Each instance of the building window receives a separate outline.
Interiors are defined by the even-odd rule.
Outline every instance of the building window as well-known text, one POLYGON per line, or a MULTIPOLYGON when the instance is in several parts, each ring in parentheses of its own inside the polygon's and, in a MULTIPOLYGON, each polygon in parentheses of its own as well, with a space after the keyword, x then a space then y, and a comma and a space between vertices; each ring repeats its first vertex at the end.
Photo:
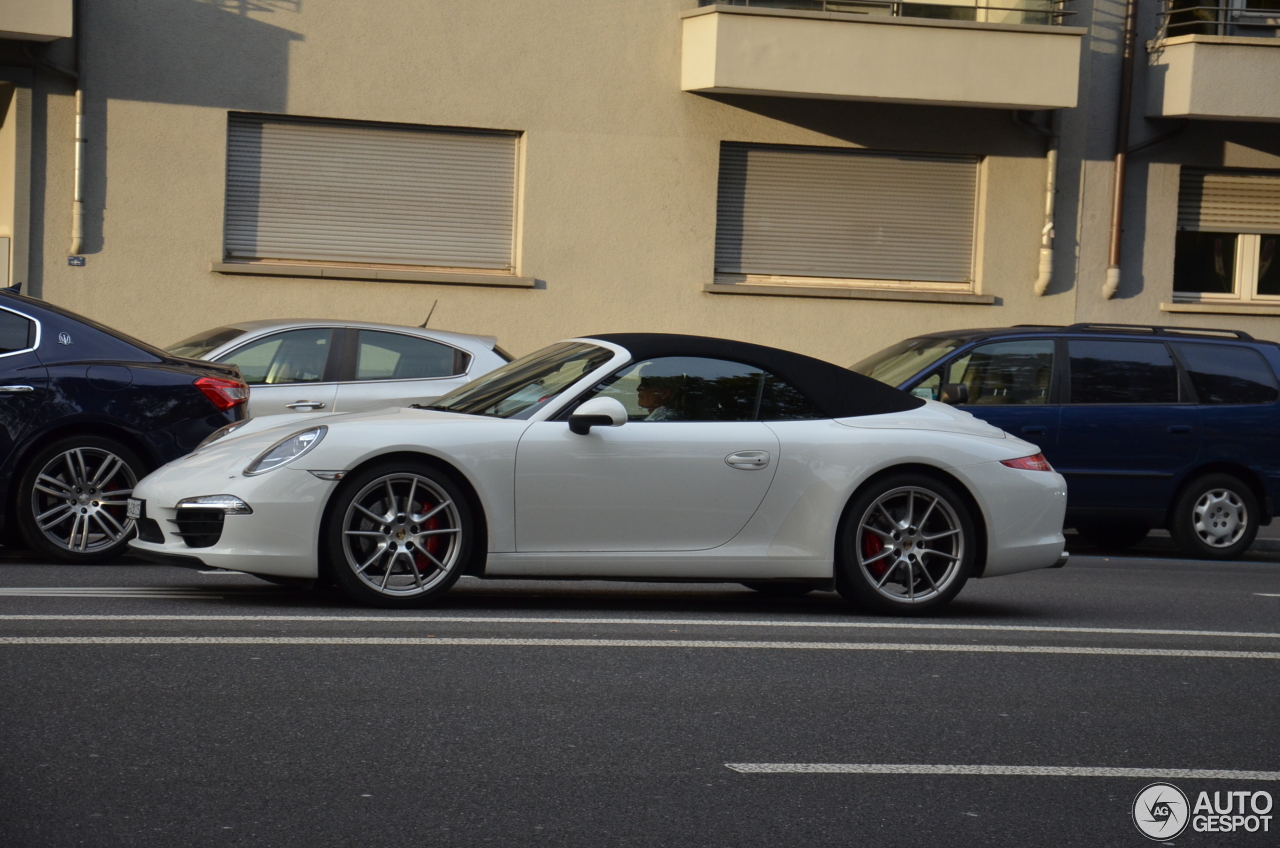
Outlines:
POLYGON ((517 135, 503 133, 239 114, 231 114, 229 123, 224 257, 230 261, 309 263, 514 272, 516 199, 517 135))
POLYGON ((779 147, 726 143, 721 148, 715 263, 717 283, 767 282, 771 284, 838 285, 972 292, 978 170, 977 157, 880 153, 824 148, 779 147))
POLYGON ((1207 171, 1183 168, 1180 189, 1173 289, 1176 301, 1280 304, 1280 172, 1207 171))

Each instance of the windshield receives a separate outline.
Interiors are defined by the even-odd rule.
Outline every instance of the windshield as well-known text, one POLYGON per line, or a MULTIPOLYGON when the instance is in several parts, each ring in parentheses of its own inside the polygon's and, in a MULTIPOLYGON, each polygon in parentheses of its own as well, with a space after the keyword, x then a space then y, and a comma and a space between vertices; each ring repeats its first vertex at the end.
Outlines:
POLYGON ((926 337, 905 340, 850 366, 851 370, 892 386, 897 387, 956 349, 963 344, 965 340, 926 337))
POLYGON ((229 327, 219 327, 203 332, 167 347, 166 351, 175 356, 196 359, 202 358, 206 354, 243 334, 245 330, 229 327))
POLYGON ((526 419, 583 376, 609 361, 613 355, 611 351, 590 344, 563 342, 548 347, 512 362, 443 396, 426 408, 505 418, 526 419))

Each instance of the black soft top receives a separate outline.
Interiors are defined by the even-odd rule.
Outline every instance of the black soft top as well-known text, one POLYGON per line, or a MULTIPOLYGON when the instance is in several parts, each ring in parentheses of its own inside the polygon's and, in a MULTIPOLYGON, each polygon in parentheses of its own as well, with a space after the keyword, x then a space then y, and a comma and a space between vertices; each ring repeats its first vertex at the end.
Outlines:
POLYGON ((581 337, 612 343, 626 349, 634 362, 663 357, 701 357, 734 361, 760 368, 790 383, 831 418, 844 418, 906 411, 924 405, 923 400, 873 379, 825 361, 789 351, 738 341, 688 335, 644 333, 616 333, 581 337))

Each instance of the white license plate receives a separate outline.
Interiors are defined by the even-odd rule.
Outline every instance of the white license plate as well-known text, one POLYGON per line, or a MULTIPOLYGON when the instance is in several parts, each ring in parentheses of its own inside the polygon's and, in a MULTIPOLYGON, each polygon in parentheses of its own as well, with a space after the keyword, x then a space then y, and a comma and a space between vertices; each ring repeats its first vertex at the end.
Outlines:
POLYGON ((126 511, 127 518, 131 520, 137 520, 142 517, 144 501, 137 499, 131 498, 127 500, 126 511))

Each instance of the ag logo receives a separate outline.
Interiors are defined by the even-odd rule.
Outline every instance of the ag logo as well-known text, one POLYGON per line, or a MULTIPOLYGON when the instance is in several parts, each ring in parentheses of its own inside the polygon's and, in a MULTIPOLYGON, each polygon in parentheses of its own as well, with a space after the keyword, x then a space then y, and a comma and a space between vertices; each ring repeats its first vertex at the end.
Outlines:
POLYGON ((1132 814, 1135 825, 1148 838, 1163 841, 1173 839, 1180 835, 1188 824, 1189 814, 1187 798, 1179 789, 1169 783, 1154 783, 1144 788, 1134 800, 1132 814))
POLYGON ((58 336, 58 343, 62 345, 72 345, 72 339, 69 333, 65 332, 61 332, 58 336))

